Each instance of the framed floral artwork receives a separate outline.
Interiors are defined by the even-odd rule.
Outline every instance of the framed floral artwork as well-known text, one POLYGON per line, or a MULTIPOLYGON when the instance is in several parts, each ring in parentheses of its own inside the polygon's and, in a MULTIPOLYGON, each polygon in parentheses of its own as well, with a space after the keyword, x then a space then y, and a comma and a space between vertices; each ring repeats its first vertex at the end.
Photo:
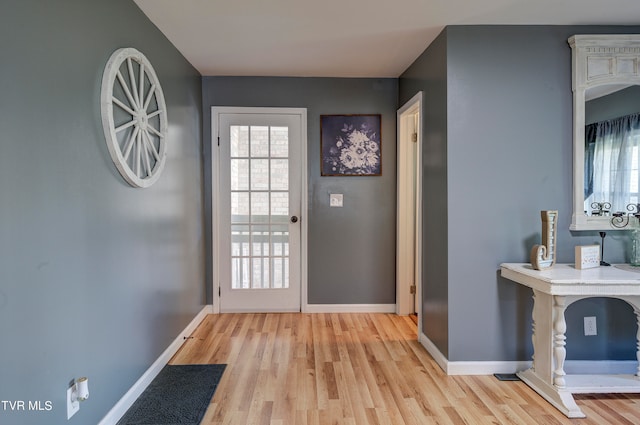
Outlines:
POLYGON ((382 175, 381 150, 381 115, 376 113, 371 115, 321 115, 321 176, 378 176, 382 175))

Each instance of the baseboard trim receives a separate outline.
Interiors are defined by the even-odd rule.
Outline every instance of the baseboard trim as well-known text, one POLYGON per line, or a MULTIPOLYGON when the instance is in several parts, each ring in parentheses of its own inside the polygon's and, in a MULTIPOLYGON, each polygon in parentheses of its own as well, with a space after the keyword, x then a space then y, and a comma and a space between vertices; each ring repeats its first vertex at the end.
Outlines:
POLYGON ((396 309, 396 304, 307 304, 304 309, 304 313, 395 313, 396 309))
MULTIPOLYGON (((449 361, 426 335, 420 334, 419 341, 436 362, 447 375, 491 375, 497 373, 514 373, 525 370, 531 367, 531 361, 459 361, 455 362, 449 361)), ((629 360, 597 360, 593 361, 577 360, 566 360, 564 369, 566 373, 573 374, 636 374, 638 369, 639 361, 629 360)))
POLYGON ((531 367, 531 361, 459 361, 457 362, 448 362, 448 375, 491 375, 495 373, 515 373, 522 370, 525 370, 531 367))
POLYGON ((140 395, 179 349, 185 341, 185 337, 190 336, 197 327, 204 319, 209 314, 213 314, 213 305, 206 305, 185 328, 180 334, 159 357, 145 372, 105 416, 99 423, 99 425, 113 425, 117 423, 140 395))
POLYGON ((427 351, 432 357, 444 372, 448 374, 448 361, 444 355, 440 351, 434 343, 433 343, 424 333, 420 334, 418 339, 421 344, 427 351))

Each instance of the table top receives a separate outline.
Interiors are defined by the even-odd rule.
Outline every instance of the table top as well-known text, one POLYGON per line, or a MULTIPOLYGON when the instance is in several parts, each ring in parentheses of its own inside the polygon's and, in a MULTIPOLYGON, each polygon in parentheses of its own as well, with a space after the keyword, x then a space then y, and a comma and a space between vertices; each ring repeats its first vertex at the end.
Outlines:
POLYGON ((619 295, 640 295, 640 267, 636 268, 626 264, 603 266, 587 269, 576 269, 573 264, 556 264, 550 268, 542 270, 536 270, 528 263, 502 263, 501 268, 501 276, 534 289, 553 295, 592 295, 596 296, 619 295))

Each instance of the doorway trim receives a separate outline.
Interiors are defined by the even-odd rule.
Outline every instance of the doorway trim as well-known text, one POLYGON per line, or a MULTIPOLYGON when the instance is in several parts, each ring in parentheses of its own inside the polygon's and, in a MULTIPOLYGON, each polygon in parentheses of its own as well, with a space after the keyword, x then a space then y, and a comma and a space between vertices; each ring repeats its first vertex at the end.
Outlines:
MULTIPOLYGON (((414 262, 416 294, 417 301, 422 299, 422 172, 423 92, 419 91, 397 111, 397 138, 398 142, 397 163, 397 238, 396 267, 396 314, 401 315, 406 315, 413 312, 413 298, 410 294, 411 280, 406 278, 402 270, 408 267, 406 252, 412 251, 406 246, 416 240, 413 247, 414 255, 414 262), (415 158, 407 148, 412 146, 412 135, 415 131, 417 135, 415 158), (415 178, 414 185, 409 186, 415 188, 413 194, 407 187, 406 182, 415 178), (413 221, 413 226, 403 226, 404 220, 413 221), (414 167, 406 161, 415 161, 415 176, 413 171, 414 167), (411 122, 417 114, 417 123, 411 122), (415 193, 415 205, 413 200, 415 193)), ((418 335, 422 334, 422 308, 417 308, 418 322, 418 335)))
POLYGON ((220 168, 220 158, 218 146, 219 136, 219 114, 263 114, 274 115, 278 114, 299 115, 301 123, 300 132, 300 156, 301 160, 300 169, 301 176, 300 189, 300 272, 300 304, 302 313, 307 311, 308 273, 308 203, 307 126, 307 108, 247 107, 237 107, 211 106, 211 194, 212 256, 212 301, 214 314, 220 314, 220 274, 219 270, 220 244, 219 232, 220 220, 219 214, 220 184, 219 176, 220 168))

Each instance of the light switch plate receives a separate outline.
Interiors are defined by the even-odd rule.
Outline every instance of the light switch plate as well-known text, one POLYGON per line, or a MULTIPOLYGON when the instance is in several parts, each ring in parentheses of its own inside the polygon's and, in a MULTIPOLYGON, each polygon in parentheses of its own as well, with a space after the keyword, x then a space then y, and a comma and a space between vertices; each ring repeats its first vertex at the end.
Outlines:
POLYGON ((333 207, 343 207, 343 194, 330 194, 330 206, 333 207))

